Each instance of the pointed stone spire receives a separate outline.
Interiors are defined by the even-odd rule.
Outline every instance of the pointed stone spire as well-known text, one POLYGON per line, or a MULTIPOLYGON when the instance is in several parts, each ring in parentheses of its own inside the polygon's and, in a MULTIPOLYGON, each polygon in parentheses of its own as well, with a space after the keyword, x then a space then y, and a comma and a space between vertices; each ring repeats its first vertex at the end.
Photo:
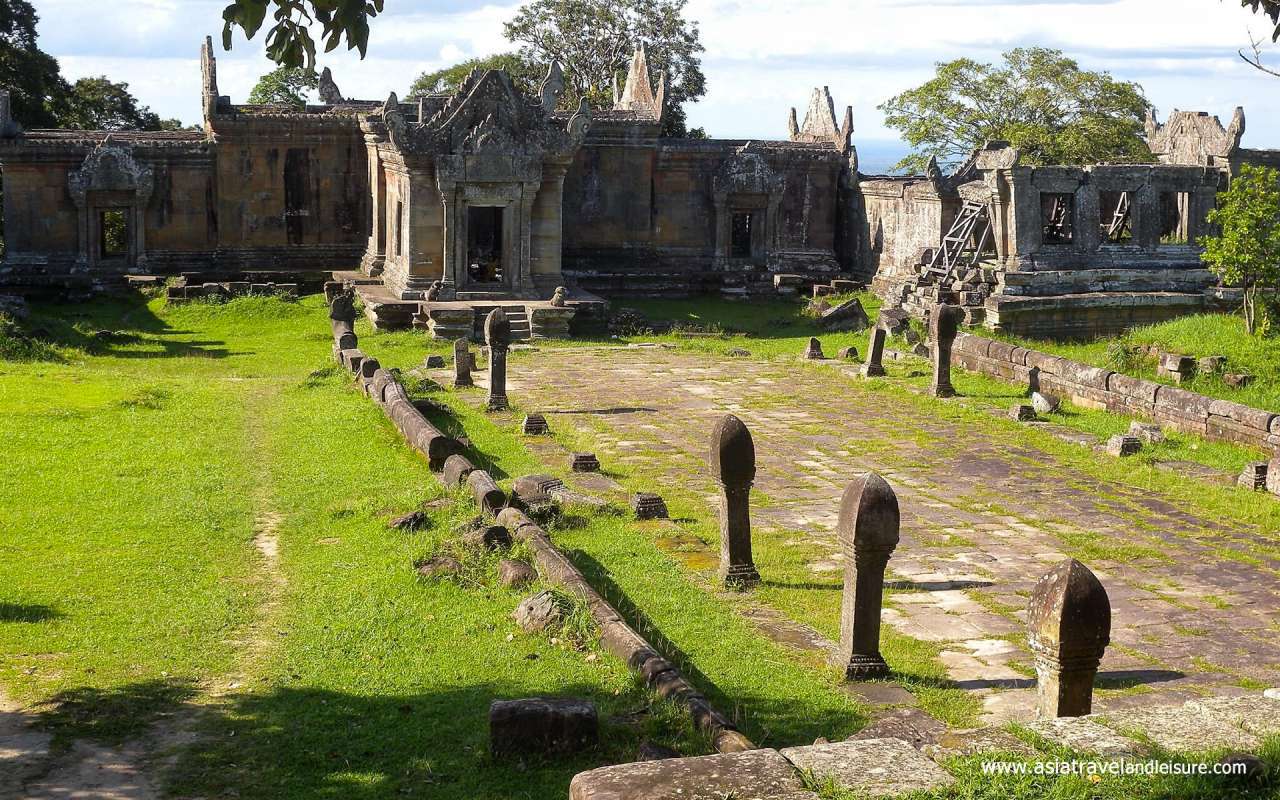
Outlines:
POLYGON ((550 113, 555 110, 565 89, 565 81, 562 68, 557 59, 553 61, 540 89, 541 104, 545 113, 550 113))
POLYGON ((614 111, 630 111, 649 115, 656 118, 660 115, 660 109, 657 105, 650 80, 647 58, 643 43, 641 43, 634 52, 626 80, 620 96, 614 106, 614 111))
POLYGON ((797 113, 795 107, 791 107, 789 113, 787 125, 788 129, 788 136, 791 141, 795 141, 799 138, 800 131, 797 119, 797 113))

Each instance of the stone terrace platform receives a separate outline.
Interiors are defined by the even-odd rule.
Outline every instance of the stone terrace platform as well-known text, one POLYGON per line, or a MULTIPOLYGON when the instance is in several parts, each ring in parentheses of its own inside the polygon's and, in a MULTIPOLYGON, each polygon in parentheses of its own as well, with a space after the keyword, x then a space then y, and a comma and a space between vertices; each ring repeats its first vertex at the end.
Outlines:
MULTIPOLYGON (((1243 695, 1245 685, 1280 685, 1276 532, 1214 522, 1168 496, 1098 479, 1064 463, 1051 454, 929 416, 891 401, 854 376, 855 365, 764 362, 658 349, 549 348, 519 355, 510 368, 509 394, 523 409, 544 412, 554 431, 577 434, 610 466, 655 478, 655 492, 678 483, 706 498, 706 519, 714 519, 716 497, 704 457, 717 416, 730 411, 744 420, 755 438, 759 469, 752 515, 758 564, 762 548, 794 548, 807 559, 813 588, 831 590, 831 621, 838 618, 842 557, 834 531, 841 493, 850 479, 868 469, 883 473, 898 493, 902 511, 902 540, 891 562, 885 621, 902 634, 938 644, 949 675, 958 685, 982 696, 984 724, 1033 716, 1034 684, 1024 637, 1027 596, 1038 576, 1070 554, 1080 556, 1105 584, 1113 607, 1112 643, 1102 664, 1094 711, 1113 712, 1155 704, 1174 705, 1209 695, 1243 695)), ((794 646, 821 647, 821 636, 791 638, 794 646)))
POLYGON ((504 308, 512 328, 513 339, 566 338, 571 330, 584 330, 603 327, 608 305, 607 300, 580 289, 568 289, 565 307, 554 307, 549 300, 532 300, 509 297, 499 293, 472 292, 470 298, 451 301, 402 300, 386 289, 379 278, 371 278, 358 270, 333 272, 333 281, 352 282, 371 322, 379 329, 422 328, 436 338, 452 339, 467 335, 478 341, 483 339, 483 323, 486 316, 496 308, 504 308))

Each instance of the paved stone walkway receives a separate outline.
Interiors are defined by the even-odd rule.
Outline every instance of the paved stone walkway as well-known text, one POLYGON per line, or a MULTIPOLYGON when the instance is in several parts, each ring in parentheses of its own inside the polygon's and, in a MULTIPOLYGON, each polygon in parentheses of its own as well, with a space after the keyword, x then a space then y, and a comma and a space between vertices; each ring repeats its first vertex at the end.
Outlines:
POLYGON ((840 495, 851 477, 870 468, 886 476, 898 494, 902 509, 902 541, 889 567, 893 591, 884 619, 902 633, 943 645, 942 659, 955 682, 984 696, 985 722, 1031 716, 1033 684, 1026 670, 1032 661, 1021 640, 1027 593, 1040 575, 1070 552, 1081 556, 1107 586, 1113 607, 1112 644, 1102 665, 1101 685, 1140 689, 1099 693, 1095 709, 1106 710, 1187 700, 1210 694, 1242 694, 1244 680, 1280 685, 1280 592, 1277 588, 1280 560, 1257 552, 1259 542, 1274 546, 1276 534, 1210 522, 1165 497, 1100 480, 1065 466, 1046 453, 918 414, 855 378, 853 366, 792 364, 716 357, 657 348, 580 350, 550 349, 517 355, 510 370, 509 392, 523 408, 544 411, 555 430, 580 429, 607 467, 631 463, 650 470, 660 458, 672 480, 705 493, 712 515, 715 494, 703 460, 713 422, 723 412, 737 413, 754 433, 758 457, 757 489, 769 499, 752 513, 756 529, 789 532, 788 541, 818 546, 823 554, 810 564, 816 582, 839 585, 842 558, 833 536, 840 495))

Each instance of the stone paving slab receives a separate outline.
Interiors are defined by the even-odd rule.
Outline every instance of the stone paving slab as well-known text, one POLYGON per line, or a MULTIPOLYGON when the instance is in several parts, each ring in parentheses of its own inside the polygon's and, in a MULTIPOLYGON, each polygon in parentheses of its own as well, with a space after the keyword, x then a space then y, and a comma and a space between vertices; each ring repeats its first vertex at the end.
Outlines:
POLYGON ((797 772, 777 750, 754 750, 748 752, 615 765, 580 773, 572 779, 569 794, 570 800, 718 800, 729 797, 739 800, 818 800, 818 796, 805 788, 797 772))
POLYGON ((913 791, 923 791, 945 787, 955 782, 952 775, 909 744, 899 738, 854 740, 783 749, 779 752, 797 768, 809 772, 817 780, 831 779, 842 789, 869 797, 892 796, 913 791))
POLYGON ((1192 708, 1175 706, 1131 709, 1105 713, 1101 718, 1107 725, 1119 731, 1141 730, 1153 743, 1170 751, 1193 752, 1220 748, 1239 749, 1257 749, 1261 739, 1229 720, 1203 713, 1198 713, 1192 708))
POLYGON ((717 416, 732 410, 746 422, 755 439, 758 463, 756 491, 769 499, 753 508, 753 528, 780 537, 781 546, 806 548, 816 583, 839 583, 843 557, 833 534, 840 496, 850 479, 872 468, 885 476, 900 497, 903 536, 889 567, 885 621, 903 633, 939 643, 949 653, 951 676, 984 697, 984 723, 1028 718, 1032 706, 1012 664, 1030 664, 1030 653, 966 648, 968 641, 1019 640, 1024 628, 1026 595, 1041 573, 1085 544, 1105 553, 1084 558, 1108 588, 1113 608, 1113 644, 1102 664, 1095 710, 1183 701, 1204 694, 1235 693, 1242 679, 1280 682, 1280 638, 1275 620, 1280 603, 1280 560, 1274 556, 1274 533, 1203 518, 1173 500, 1138 488, 1099 480, 1037 449, 919 413, 905 404, 895 404, 840 370, 658 349, 604 350, 548 349, 513 360, 508 391, 523 409, 546 413, 553 430, 576 430, 606 464, 630 465, 668 478, 706 498, 705 514, 716 514, 716 491, 705 465, 707 438, 717 416), (1245 558, 1225 559, 1217 549, 1235 550, 1245 558))
POLYGON ((1106 758, 1134 757, 1144 755, 1147 750, 1142 745, 1089 718, 1079 717, 1047 720, 1034 720, 1023 724, 1026 728, 1053 743, 1078 752, 1094 754, 1106 758))

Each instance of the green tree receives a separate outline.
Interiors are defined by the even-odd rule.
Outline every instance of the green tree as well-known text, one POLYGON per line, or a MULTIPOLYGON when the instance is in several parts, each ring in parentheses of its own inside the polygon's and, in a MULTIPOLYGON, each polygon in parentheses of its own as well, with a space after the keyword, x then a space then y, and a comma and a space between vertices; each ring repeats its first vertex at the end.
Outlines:
POLYGON ((1272 23, 1275 27, 1273 32, 1272 41, 1280 41, 1280 0, 1241 0, 1242 7, 1250 7, 1254 13, 1260 12, 1269 17, 1272 23))
POLYGON ((1109 73, 1086 71, 1060 51, 1043 48, 1019 48, 1005 53, 1000 67, 965 59, 937 64, 937 76, 920 86, 898 95, 879 106, 889 127, 899 130, 915 151, 898 163, 897 168, 920 172, 932 156, 944 164, 956 164, 988 140, 1007 140, 1021 151, 1024 163, 1036 165, 1105 162, 1148 162, 1152 157, 1142 136, 1144 116, 1150 105, 1138 84, 1114 80, 1109 73))
POLYGON ((128 84, 124 82, 115 83, 104 76, 80 78, 71 87, 64 110, 58 121, 62 127, 95 130, 175 130, 182 127, 178 120, 162 118, 146 106, 139 104, 137 100, 128 90, 128 84))
POLYGON ((700 42, 698 26, 682 17, 687 0, 530 0, 503 29, 508 39, 521 45, 520 55, 529 63, 546 64, 559 60, 572 94, 599 106, 610 104, 614 79, 624 75, 637 42, 644 42, 655 77, 664 72, 669 80, 664 136, 683 136, 687 134, 684 104, 698 100, 706 93, 706 83, 699 56, 705 50, 700 42))
POLYGON ((1265 307, 1259 308, 1262 292, 1280 289, 1280 173, 1276 169, 1245 164, 1227 191, 1218 195, 1217 206, 1208 214, 1208 221, 1220 227, 1220 233, 1200 238, 1200 243, 1205 249, 1202 259, 1209 269, 1226 284, 1244 289, 1243 310, 1247 331, 1253 336, 1259 329, 1259 321, 1265 321, 1265 307))
POLYGON ((519 53, 504 53, 482 58, 475 58, 432 72, 423 72, 411 85, 408 96, 413 97, 421 94, 450 93, 456 91, 471 70, 487 70, 494 69, 505 70, 521 90, 529 96, 535 96, 546 73, 546 68, 528 62, 519 53))
POLYGON ((369 21, 383 10, 383 0, 236 0, 224 8, 222 16, 224 21, 222 37, 224 49, 231 50, 234 33, 238 27, 250 41, 254 37, 271 11, 274 24, 266 35, 267 57, 281 66, 315 69, 316 46, 309 29, 318 22, 321 26, 325 52, 332 51, 345 41, 348 50, 357 49, 362 59, 366 54, 369 32, 369 21))
POLYGON ((63 111, 71 88, 60 74, 58 61, 38 48, 36 28, 39 18, 31 4, 25 0, 0 0, 0 86, 8 88, 11 94, 11 111, 13 118, 25 128, 49 128, 58 125, 60 115, 63 111))
POLYGON ((285 105, 302 109, 306 104, 305 92, 318 88, 319 77, 315 70, 310 68, 282 66, 262 76, 253 88, 248 97, 248 104, 262 104, 285 105))

